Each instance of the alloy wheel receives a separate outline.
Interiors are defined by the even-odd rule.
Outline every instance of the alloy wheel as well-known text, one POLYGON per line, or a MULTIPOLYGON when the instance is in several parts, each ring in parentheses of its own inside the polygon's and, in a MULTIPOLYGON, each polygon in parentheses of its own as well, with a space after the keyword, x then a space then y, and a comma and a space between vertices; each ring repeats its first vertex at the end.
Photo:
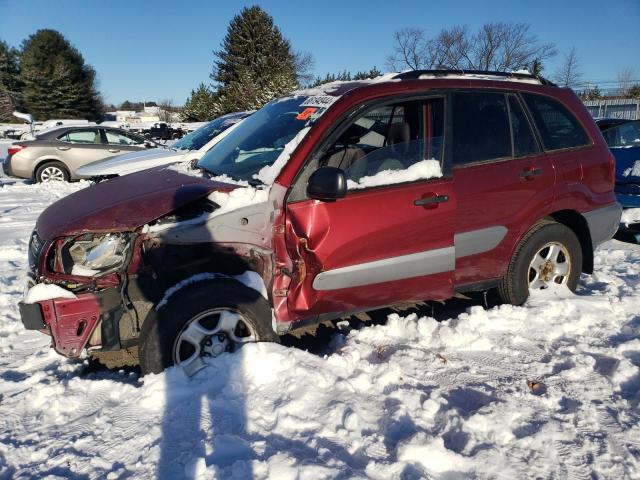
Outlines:
POLYGON ((63 171, 59 168, 55 166, 47 166, 41 171, 40 176, 40 182, 65 181, 65 175, 63 171))
POLYGON ((571 259, 566 247, 558 242, 551 242, 546 244, 541 248, 537 252, 530 263, 528 274, 529 290, 545 289, 554 284, 566 284, 569 278, 571 271, 571 259))
POLYGON ((203 358, 212 357, 217 357, 225 352, 233 352, 246 343, 255 342, 258 337, 240 313, 229 309, 213 309, 201 313, 189 320, 182 329, 175 340, 173 350, 173 364, 180 366, 187 375, 191 376, 205 366, 203 358))

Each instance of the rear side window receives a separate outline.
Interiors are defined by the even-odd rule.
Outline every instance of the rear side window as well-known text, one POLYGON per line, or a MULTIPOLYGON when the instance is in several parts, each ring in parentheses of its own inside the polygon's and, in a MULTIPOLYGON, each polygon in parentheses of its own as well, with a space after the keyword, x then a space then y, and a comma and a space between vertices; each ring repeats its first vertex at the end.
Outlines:
POLYGON ((602 132, 605 139, 609 147, 633 147, 640 146, 640 121, 633 121, 610 128, 602 132))
POLYGON ((588 145, 590 141, 582 126, 566 107, 556 100, 542 95, 530 94, 523 94, 523 97, 533 116, 542 140, 545 150, 554 150, 579 147, 588 145))
POLYGON ((78 130, 74 131, 70 131, 63 135, 57 138, 64 142, 72 143, 77 144, 100 144, 101 142, 100 137, 97 130, 78 130))
POLYGON ((453 96, 453 156, 455 165, 459 165, 508 157, 512 157, 511 132, 506 97, 503 93, 480 92, 455 92, 453 96))
POLYGON ((127 134, 123 132, 119 132, 105 129, 104 131, 107 139, 107 143, 111 144, 126 145, 137 145, 142 144, 144 140, 140 137, 135 136, 127 134))
POLYGON ((517 97, 509 94, 509 106, 513 139, 514 157, 520 157, 539 153, 539 149, 529 123, 522 107, 517 97))

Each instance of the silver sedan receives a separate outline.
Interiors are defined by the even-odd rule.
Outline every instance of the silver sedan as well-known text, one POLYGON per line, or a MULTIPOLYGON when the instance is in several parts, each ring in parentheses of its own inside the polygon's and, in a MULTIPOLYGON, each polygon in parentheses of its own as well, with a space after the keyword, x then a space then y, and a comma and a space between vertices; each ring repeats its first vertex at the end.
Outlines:
POLYGON ((57 128, 43 132, 37 135, 35 140, 15 142, 8 150, 8 155, 3 163, 4 173, 9 176, 32 179, 38 182, 77 180, 76 170, 84 165, 100 160, 130 152, 144 149, 155 145, 143 137, 120 129, 91 125, 89 126, 73 126, 57 128))

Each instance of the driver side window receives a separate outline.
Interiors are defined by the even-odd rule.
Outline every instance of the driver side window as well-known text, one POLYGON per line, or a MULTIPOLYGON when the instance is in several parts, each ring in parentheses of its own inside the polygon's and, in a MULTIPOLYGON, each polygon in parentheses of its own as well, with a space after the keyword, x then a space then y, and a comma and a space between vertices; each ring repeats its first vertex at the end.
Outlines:
POLYGON ((440 168, 443 152, 444 120, 444 98, 434 98, 432 99, 404 102, 384 106, 368 111, 355 120, 351 124, 328 151, 324 158, 324 165, 338 167, 345 171, 349 190, 412 181, 425 178, 441 176, 440 168))

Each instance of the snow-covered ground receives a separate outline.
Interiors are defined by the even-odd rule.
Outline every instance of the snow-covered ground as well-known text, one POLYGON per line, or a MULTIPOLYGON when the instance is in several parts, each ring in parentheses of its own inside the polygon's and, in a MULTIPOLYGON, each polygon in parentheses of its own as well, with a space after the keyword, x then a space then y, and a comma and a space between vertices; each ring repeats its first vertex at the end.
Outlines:
POLYGON ((50 350, 46 336, 22 329, 16 304, 22 295, 28 235, 39 212, 50 202, 87 184, 33 185, 1 179, 0 190, 0 478, 260 478, 283 479, 362 478, 382 479, 531 478, 640 478, 640 250, 612 240, 598 250, 595 275, 581 279, 578 295, 537 296, 524 307, 500 306, 486 310, 477 305, 440 323, 428 316, 394 314, 380 324, 337 333, 319 349, 312 351, 270 344, 248 345, 235 355, 224 354, 191 379, 176 370, 141 378, 134 372, 98 370, 60 357, 50 350))

